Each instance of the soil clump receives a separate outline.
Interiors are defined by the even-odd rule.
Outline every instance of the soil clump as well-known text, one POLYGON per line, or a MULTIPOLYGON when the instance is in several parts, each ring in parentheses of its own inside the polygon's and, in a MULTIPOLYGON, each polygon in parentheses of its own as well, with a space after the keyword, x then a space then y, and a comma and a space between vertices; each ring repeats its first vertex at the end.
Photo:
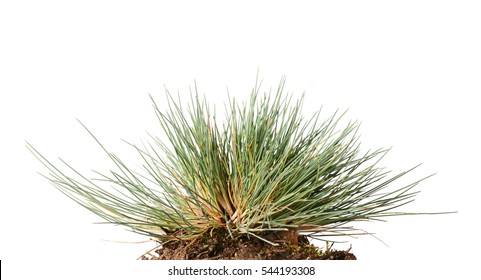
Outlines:
POLYGON ((225 229, 218 229, 205 233, 201 236, 193 240, 175 240, 160 244, 158 248, 140 257, 139 259, 146 260, 356 260, 355 254, 350 253, 350 249, 345 251, 331 250, 322 251, 317 247, 310 244, 307 237, 293 232, 288 232, 261 234, 259 236, 267 240, 277 243, 279 245, 273 245, 254 237, 243 235, 231 237, 225 229))

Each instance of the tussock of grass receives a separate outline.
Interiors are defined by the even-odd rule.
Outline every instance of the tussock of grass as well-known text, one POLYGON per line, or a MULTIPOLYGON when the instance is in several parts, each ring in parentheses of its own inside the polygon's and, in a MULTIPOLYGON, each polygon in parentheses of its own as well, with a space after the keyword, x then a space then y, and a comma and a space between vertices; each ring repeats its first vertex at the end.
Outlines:
POLYGON ((407 214, 393 210, 412 201, 417 192, 413 189, 422 179, 401 187, 393 188, 392 183, 413 169, 389 176, 389 172, 376 166, 387 151, 382 149, 360 154, 357 131, 360 125, 351 121, 346 127, 338 128, 343 114, 336 114, 321 119, 320 111, 306 121, 301 115, 303 99, 295 100, 283 93, 284 79, 275 93, 261 94, 258 82, 247 103, 240 103, 231 98, 226 106, 227 115, 221 127, 206 101, 193 93, 186 109, 167 92, 168 109, 163 113, 152 97, 153 106, 163 131, 170 142, 166 143, 152 135, 148 144, 141 147, 129 143, 138 153, 143 163, 143 170, 135 171, 108 149, 87 129, 114 164, 116 168, 107 174, 96 173, 100 178, 90 179, 62 160, 63 168, 55 165, 29 144, 26 145, 50 172, 45 176, 63 193, 110 223, 126 226, 136 232, 158 238, 186 239, 198 236, 212 229, 225 228, 231 234, 246 234, 262 238, 260 233, 291 230, 320 236, 358 234, 363 232, 350 227, 348 223, 407 214))

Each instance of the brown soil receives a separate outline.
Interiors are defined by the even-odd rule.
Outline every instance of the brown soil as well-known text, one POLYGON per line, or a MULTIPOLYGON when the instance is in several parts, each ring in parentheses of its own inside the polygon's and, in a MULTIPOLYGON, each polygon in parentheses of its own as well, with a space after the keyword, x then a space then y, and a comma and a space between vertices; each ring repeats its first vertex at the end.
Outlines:
POLYGON ((307 237, 289 232, 285 234, 262 234, 262 238, 275 242, 279 245, 275 246, 256 238, 243 235, 231 238, 225 230, 214 230, 216 231, 206 233, 202 236, 194 240, 180 241, 171 241, 160 245, 159 248, 140 257, 143 260, 356 260, 355 256, 348 251, 329 250, 322 252, 320 249, 310 244, 307 237))

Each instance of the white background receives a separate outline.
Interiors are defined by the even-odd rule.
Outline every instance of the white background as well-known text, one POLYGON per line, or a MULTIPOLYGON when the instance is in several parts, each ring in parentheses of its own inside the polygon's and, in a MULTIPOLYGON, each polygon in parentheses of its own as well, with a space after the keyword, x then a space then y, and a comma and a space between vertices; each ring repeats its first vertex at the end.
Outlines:
MULTIPOLYGON (((419 163, 424 163, 409 179, 415 179, 437 172, 436 176, 419 185, 420 194, 415 202, 402 209, 408 211, 459 211, 453 215, 401 217, 392 218, 386 223, 358 224, 362 228, 376 233, 389 247, 371 237, 349 239, 339 249, 352 245, 359 262, 317 263, 318 275, 345 279, 365 274, 361 279, 403 279, 409 277, 437 279, 458 278, 460 274, 471 275, 463 279, 478 278, 479 242, 477 227, 479 219, 479 199, 480 117, 478 96, 481 92, 481 8, 477 1, 203 1, 194 1, 105 1, 1 1, 0 6, 0 173, 1 226, 0 255, 4 272, 11 279, 63 279, 155 277, 163 280, 168 266, 186 264, 181 262, 148 264, 133 261, 154 243, 117 243, 149 240, 144 237, 131 234, 120 227, 92 224, 101 220, 64 196, 36 173, 45 171, 24 146, 27 140, 49 158, 61 157, 88 174, 90 169, 107 170, 112 166, 75 118, 81 119, 112 151, 127 155, 129 150, 119 139, 137 143, 148 138, 146 132, 160 134, 148 93, 163 101, 164 86, 186 97, 195 79, 201 93, 220 108, 226 100, 226 87, 237 99, 245 99, 254 85, 257 69, 266 89, 276 86, 282 75, 287 75, 286 90, 297 96, 306 91, 304 112, 307 117, 323 105, 327 111, 348 109, 347 118, 361 120, 362 145, 366 148, 394 147, 382 164, 395 171, 401 171, 419 163)), ((228 263, 234 267, 252 266, 251 262, 228 263)), ((140 163, 137 157, 127 158, 133 165, 140 163)))

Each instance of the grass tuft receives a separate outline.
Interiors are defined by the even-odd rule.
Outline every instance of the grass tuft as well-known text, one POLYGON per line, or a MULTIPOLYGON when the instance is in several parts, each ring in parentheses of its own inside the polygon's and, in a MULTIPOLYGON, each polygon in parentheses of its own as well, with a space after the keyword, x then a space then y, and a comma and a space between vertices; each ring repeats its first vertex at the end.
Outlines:
POLYGON ((245 234, 262 238, 261 233, 293 230, 299 233, 321 236, 363 234, 348 225, 354 221, 381 220, 388 216, 415 214, 395 211, 399 207, 412 202, 417 193, 414 187, 426 177, 401 187, 392 188, 392 183, 410 172, 415 168, 393 175, 378 166, 380 160, 389 150, 382 149, 361 153, 358 134, 359 122, 351 122, 339 129, 343 115, 338 112, 322 120, 319 111, 307 120, 301 115, 303 99, 293 100, 292 96, 284 94, 284 78, 274 94, 260 94, 260 85, 256 84, 247 103, 240 103, 232 97, 227 104, 225 122, 221 125, 205 99, 200 98, 196 90, 186 108, 166 90, 168 110, 162 111, 151 96, 154 110, 168 142, 150 134, 150 142, 140 147, 129 143, 142 161, 143 170, 136 171, 109 150, 81 123, 115 165, 115 169, 106 174, 96 172, 97 178, 91 180, 61 159, 62 168, 56 166, 31 145, 27 143, 27 147, 48 170, 46 177, 59 190, 84 207, 111 223, 125 226, 138 233, 162 239, 185 239, 194 238, 214 229, 225 228, 231 234, 245 234))

